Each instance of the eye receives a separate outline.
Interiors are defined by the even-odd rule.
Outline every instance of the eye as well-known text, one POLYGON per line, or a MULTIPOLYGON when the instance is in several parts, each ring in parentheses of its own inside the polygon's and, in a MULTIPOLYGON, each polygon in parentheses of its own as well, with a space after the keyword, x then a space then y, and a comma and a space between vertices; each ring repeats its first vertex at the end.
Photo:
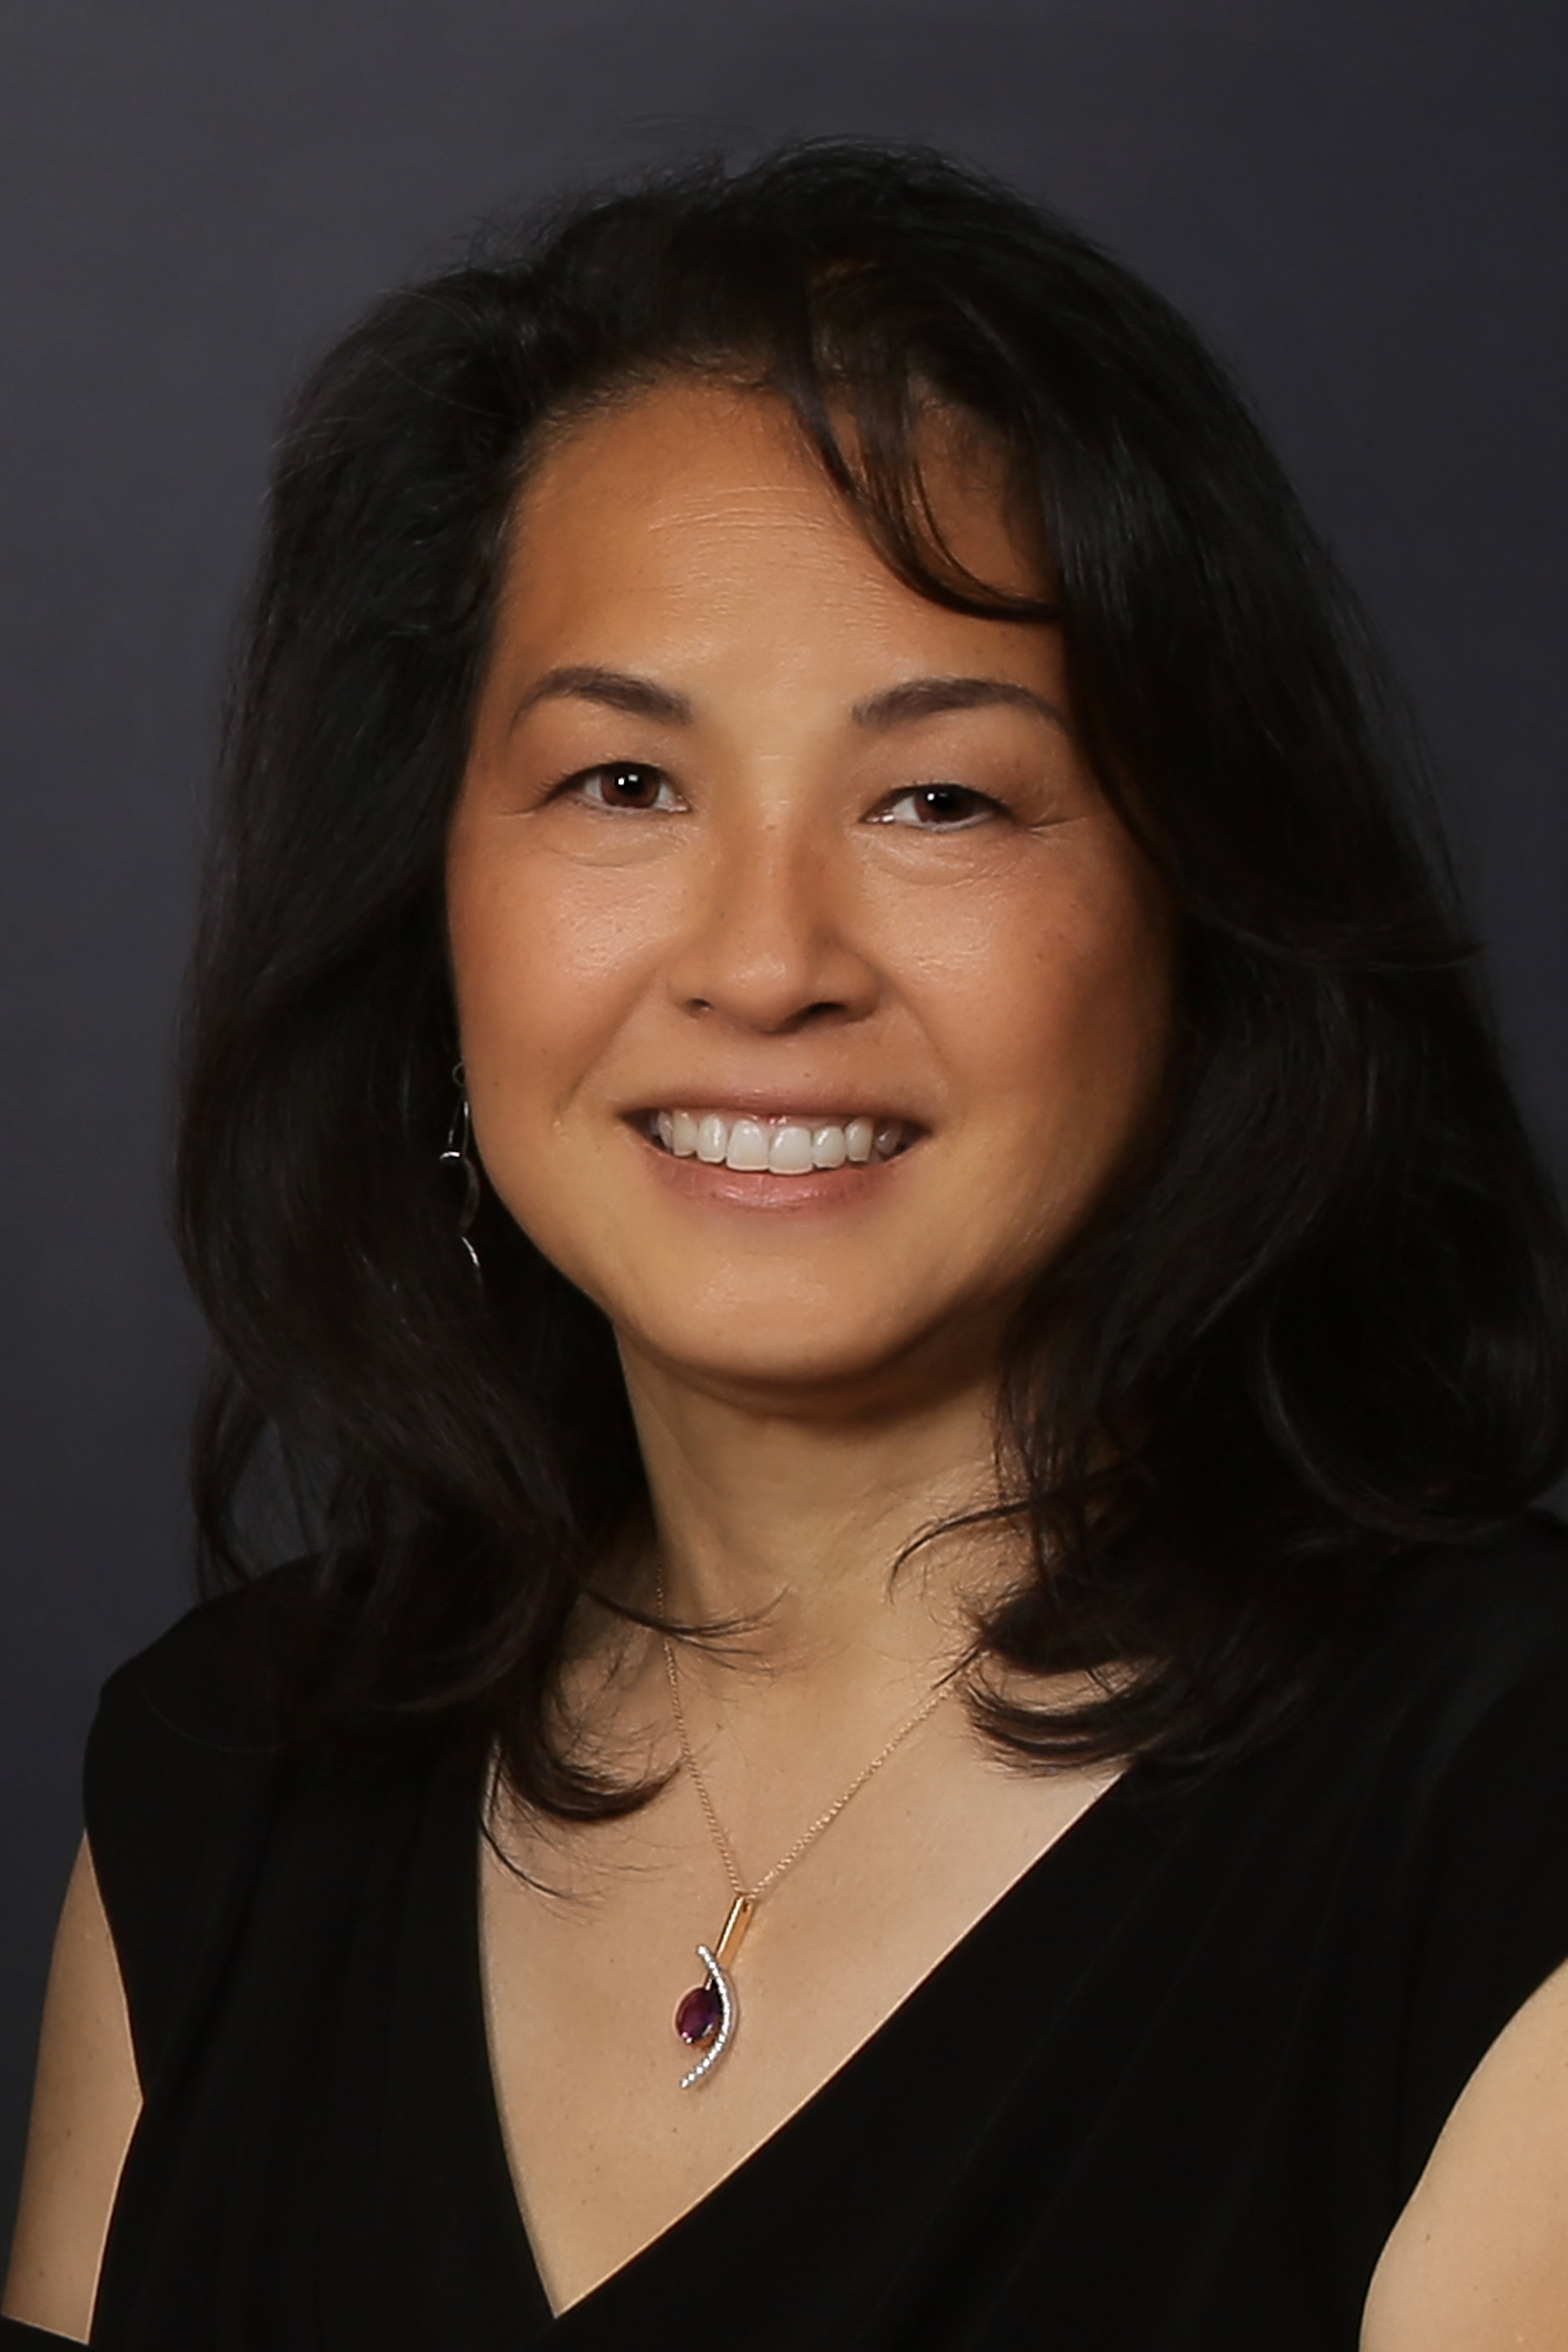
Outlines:
POLYGON ((998 802, 971 788, 947 783, 931 783, 905 789, 889 798, 871 821, 936 830, 965 829, 1005 814, 998 802))
POLYGON ((685 806, 667 775, 656 766, 634 762, 608 762, 576 773, 558 788, 562 797, 572 797, 601 810, 637 813, 667 813, 685 806))

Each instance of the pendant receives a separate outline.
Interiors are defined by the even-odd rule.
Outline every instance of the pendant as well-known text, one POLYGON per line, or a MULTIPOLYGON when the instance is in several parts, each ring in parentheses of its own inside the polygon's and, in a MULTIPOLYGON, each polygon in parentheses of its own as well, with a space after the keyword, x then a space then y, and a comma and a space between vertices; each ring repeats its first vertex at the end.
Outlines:
POLYGON ((697 1946, 697 1955, 706 1970, 704 1982, 687 1993, 679 2004, 674 2020, 675 2031, 683 2042, 702 2051, 702 2054, 679 2082, 682 2089, 693 2086, 709 2074, 733 2042, 737 2022, 736 2000, 727 1965, 732 1963, 754 1907, 753 1897, 739 1894, 733 1902, 716 1947, 697 1946))

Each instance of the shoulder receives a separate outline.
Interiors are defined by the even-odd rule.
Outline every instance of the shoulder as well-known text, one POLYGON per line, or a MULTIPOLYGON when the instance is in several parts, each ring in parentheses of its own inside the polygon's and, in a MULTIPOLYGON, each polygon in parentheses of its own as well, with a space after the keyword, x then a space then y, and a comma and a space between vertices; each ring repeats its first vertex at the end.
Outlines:
POLYGON ((1501 1654, 1541 1635, 1568 1641, 1568 1525, 1551 1509, 1527 1511, 1487 1534, 1450 1543, 1426 1545, 1400 1558, 1384 1574, 1389 1621, 1443 1647, 1451 1635, 1480 1635, 1501 1654))
POLYGON ((143 2082, 163 2057, 170 2028, 223 1924, 232 1914, 264 1840, 284 1761, 273 1691, 275 1667, 300 1596, 301 1572, 286 1569, 194 1610, 115 1672, 105 1684, 87 1743, 83 1780, 84 1817, 92 1862, 121 1969, 143 2082))
POLYGON ((152 1787, 168 1798, 188 1782, 191 1795, 233 1790, 269 1769, 279 1742, 274 1671, 300 1594, 300 1572, 288 1568, 192 1610, 111 1675, 103 1686, 87 1745, 85 1794, 89 1830, 110 1827, 152 1787))
POLYGON ((1344 1858, 1374 1950, 1367 1962, 1393 1969, 1401 1988, 1397 2025, 1405 2091, 1402 2177, 1413 2183, 1466 2082, 1507 2023, 1568 1958, 1568 1528, 1546 1513, 1533 1514, 1483 1542, 1429 1549, 1392 1569, 1311 1743, 1318 1769, 1336 1786, 1344 1858))
POLYGON ((1400 2042, 1408 2111, 1402 2183, 1418 2184, 1384 2252, 1366 2313, 1365 2352, 1460 2352, 1474 2342, 1549 2341, 1568 2285, 1561 2213, 1568 2185, 1568 1530, 1544 1514, 1489 1545, 1418 1563, 1399 1597, 1390 1629, 1421 1667, 1410 1749, 1419 1797, 1421 1868, 1413 1872, 1415 1965, 1408 1977, 1400 2042))
MULTIPOLYGON (((1461 1916, 1495 1893, 1515 1913, 1534 1904, 1555 1963, 1568 1955, 1568 1528, 1544 1511, 1523 1517, 1483 1540, 1426 1549, 1389 1566, 1369 1597, 1326 1686, 1295 1743, 1295 1774, 1337 1793, 1343 1822, 1362 1823, 1398 1877, 1412 1910, 1429 1921, 1447 1904, 1461 1916)), ((1472 1948, 1485 1942, 1485 1927, 1472 1920, 1468 1937, 1472 1948)))
POLYGON ((1482 1539, 1423 1549, 1388 1566, 1369 1596, 1336 1681, 1347 1712, 1366 1711, 1394 1737, 1424 1740, 1433 1762, 1459 1749, 1544 1692, 1561 1690, 1568 1667, 1568 1528, 1552 1513, 1530 1513, 1482 1539))
POLYGON ((1568 2308, 1568 2239, 1561 2224, 1568 2199, 1568 1968, 1560 1968, 1505 2026, 1470 2076, 1444 2126, 1429 2161, 1381 2254, 1365 2309, 1362 2352, 1474 2352, 1478 2346, 1561 2344, 1563 2315, 1568 2308))
POLYGON ((1325 1830, 1408 1845, 1441 1830, 1441 1815, 1457 1801, 1512 1782, 1527 1785, 1538 1767, 1551 1779, 1568 1775, 1568 1527, 1543 1510, 1525 1515, 1482 1538, 1413 1549, 1363 1574, 1340 1609, 1332 1643, 1321 1654, 1294 1707, 1273 1734, 1212 1782, 1215 1820, 1283 1808, 1325 1830))

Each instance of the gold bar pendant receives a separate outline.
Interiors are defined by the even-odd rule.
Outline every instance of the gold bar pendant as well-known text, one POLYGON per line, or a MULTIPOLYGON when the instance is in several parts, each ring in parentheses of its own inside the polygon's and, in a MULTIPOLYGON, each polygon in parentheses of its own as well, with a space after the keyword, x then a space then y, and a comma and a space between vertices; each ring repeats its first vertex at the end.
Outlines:
POLYGON ((714 1950, 714 1958, 721 1966, 732 1965, 755 1907, 753 1897, 742 1893, 735 1897, 714 1950))

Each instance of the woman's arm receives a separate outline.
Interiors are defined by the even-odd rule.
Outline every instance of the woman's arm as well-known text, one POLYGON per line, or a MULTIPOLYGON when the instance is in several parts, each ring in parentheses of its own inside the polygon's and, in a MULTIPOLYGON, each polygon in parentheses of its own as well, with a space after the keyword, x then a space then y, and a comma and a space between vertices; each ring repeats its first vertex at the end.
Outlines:
POLYGON ((57 1937, 44 2014, 26 2169, 4 2305, 4 2314, 79 2341, 87 2341, 106 2233, 123 2158, 140 2108, 140 2093, 120 1971, 85 1839, 69 1883, 57 1937))
POLYGON ((1364 2314, 1362 2352, 1568 2352, 1568 1969, 1565 1965, 1535 1994, 1499 2036, 1458 2101, 1378 2265, 1364 2314))

